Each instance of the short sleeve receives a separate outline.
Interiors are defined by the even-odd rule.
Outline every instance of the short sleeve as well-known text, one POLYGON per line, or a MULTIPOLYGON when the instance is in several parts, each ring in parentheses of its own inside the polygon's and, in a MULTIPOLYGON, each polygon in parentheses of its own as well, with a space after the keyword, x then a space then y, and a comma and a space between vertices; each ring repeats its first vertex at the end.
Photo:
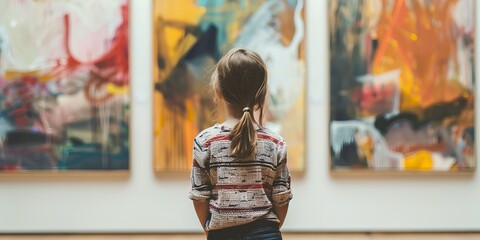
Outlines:
POLYGON ((293 197, 290 186, 291 182, 291 177, 288 169, 287 162, 287 146, 284 140, 279 144, 277 156, 278 160, 276 170, 276 175, 273 182, 272 196, 272 200, 273 204, 278 205, 284 205, 288 203, 293 197))
POLYGON ((198 137, 194 139, 193 157, 193 161, 191 173, 191 189, 189 193, 189 198, 193 200, 200 201, 207 201, 211 198, 212 192, 211 194, 212 187, 207 168, 206 167, 209 160, 209 152, 208 147, 202 146, 202 141, 198 137))

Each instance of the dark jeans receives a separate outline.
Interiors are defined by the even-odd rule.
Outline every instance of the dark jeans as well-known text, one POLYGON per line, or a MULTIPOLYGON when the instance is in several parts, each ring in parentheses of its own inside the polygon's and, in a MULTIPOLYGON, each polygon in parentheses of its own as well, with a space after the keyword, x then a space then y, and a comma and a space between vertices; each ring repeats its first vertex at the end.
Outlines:
POLYGON ((257 221, 244 225, 237 226, 224 229, 210 231, 208 235, 208 240, 282 240, 282 236, 277 223, 261 220, 263 221, 257 221))

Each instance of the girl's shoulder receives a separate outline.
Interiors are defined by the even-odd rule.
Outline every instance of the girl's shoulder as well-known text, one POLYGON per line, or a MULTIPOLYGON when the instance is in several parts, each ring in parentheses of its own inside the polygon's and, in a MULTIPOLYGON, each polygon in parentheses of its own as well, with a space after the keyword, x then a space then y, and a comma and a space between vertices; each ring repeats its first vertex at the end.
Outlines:
POLYGON ((269 138, 275 142, 281 144, 281 145, 285 145, 286 143, 285 139, 276 131, 273 130, 267 127, 264 126, 258 129, 258 133, 262 134, 264 136, 269 138))
POLYGON ((220 135, 223 131, 223 130, 219 124, 216 124, 212 126, 203 130, 195 137, 195 141, 200 142, 205 142, 214 137, 220 135))

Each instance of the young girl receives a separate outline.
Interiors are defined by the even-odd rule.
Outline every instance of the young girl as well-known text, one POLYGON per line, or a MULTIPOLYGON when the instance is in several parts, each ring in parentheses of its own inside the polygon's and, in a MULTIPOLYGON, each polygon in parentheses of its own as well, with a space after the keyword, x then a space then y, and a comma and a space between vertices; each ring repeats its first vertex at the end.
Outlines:
POLYGON ((262 126, 264 105, 267 92, 267 72, 265 64, 257 53, 244 49, 232 49, 220 59, 212 76, 212 85, 217 98, 226 106, 227 119, 224 123, 213 126, 202 131, 194 140, 193 164, 191 177, 192 185, 189 196, 193 201, 196 212, 201 224, 209 240, 222 239, 283 239, 279 230, 284 221, 292 195, 290 188, 290 175, 286 164, 287 160, 286 144, 282 137, 262 126))

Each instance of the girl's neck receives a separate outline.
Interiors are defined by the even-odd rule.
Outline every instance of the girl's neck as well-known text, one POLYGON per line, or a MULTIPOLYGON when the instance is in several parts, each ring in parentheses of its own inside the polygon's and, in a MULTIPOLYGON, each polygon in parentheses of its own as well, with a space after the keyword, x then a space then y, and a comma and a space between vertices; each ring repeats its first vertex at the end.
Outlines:
POLYGON ((239 119, 234 117, 235 116, 232 116, 227 110, 227 113, 225 117, 225 121, 226 122, 222 123, 228 127, 233 128, 239 121, 239 119))

